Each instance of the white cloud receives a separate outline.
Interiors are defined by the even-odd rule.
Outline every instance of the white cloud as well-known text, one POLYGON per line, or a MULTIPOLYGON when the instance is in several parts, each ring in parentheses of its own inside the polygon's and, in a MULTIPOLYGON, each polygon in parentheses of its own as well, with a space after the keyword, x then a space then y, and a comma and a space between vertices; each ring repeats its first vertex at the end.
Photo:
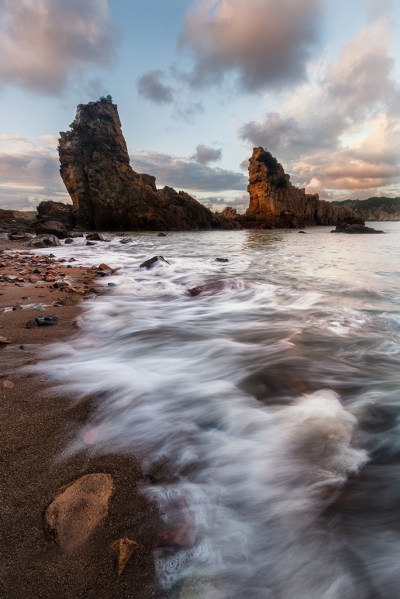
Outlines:
POLYGON ((55 95, 60 93, 66 84, 70 75, 80 73, 90 66, 109 66, 113 56, 116 30, 109 13, 107 0, 70 0, 66 1, 54 0, 3 0, 0 4, 0 84, 21 86, 34 91, 55 95))
POLYGON ((21 209, 36 206, 41 200, 69 201, 69 196, 66 191, 59 174, 59 166, 57 154, 54 148, 54 136, 45 135, 34 141, 17 136, 10 136, 2 134, 0 138, 0 207, 5 207, 11 209, 21 209))
POLYGON ((253 92, 265 88, 300 81, 306 77, 306 66, 317 37, 317 31, 322 0, 231 0, 197 0, 186 17, 180 39, 180 45, 192 53, 194 60, 194 67, 188 78, 193 86, 221 82, 227 73, 233 73, 242 89, 253 92))

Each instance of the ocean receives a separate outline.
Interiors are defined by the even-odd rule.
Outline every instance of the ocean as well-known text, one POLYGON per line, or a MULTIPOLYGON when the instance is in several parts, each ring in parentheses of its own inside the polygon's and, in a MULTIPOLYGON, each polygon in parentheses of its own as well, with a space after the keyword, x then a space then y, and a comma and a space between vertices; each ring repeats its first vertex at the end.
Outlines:
MULTIPOLYGON (((84 308, 82 333, 75 339, 49 348, 50 357, 45 366, 78 398, 96 394, 101 400, 88 425, 99 431, 96 450, 138 453, 152 483, 141 491, 157 503, 166 525, 179 515, 187 524, 186 541, 154 550, 158 578, 168 597, 179 587, 181 597, 275 599, 398 599, 400 578, 400 429, 400 222, 370 224, 385 231, 384 235, 331 234, 329 227, 308 228, 303 235, 296 230, 187 232, 130 234, 123 245, 119 236, 109 235, 111 242, 88 247, 79 237, 70 245, 50 249, 57 257, 74 255, 78 264, 120 267, 115 275, 101 280, 113 292, 99 296, 84 308), (166 259, 150 269, 140 268, 141 263, 158 254, 166 259), (194 296, 188 290, 213 282, 194 296)), ((80 450, 77 444, 67 451, 80 450)))

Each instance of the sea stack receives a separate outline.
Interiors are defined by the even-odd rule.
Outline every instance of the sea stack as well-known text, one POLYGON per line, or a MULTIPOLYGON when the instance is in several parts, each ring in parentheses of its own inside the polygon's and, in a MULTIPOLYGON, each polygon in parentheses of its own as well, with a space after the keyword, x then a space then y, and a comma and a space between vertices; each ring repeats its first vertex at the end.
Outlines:
POLYGON ((300 228, 317 225, 335 225, 343 223, 363 223, 363 219, 345 206, 334 206, 329 202, 319 200, 318 194, 306 194, 304 189, 296 188, 290 181, 290 176, 286 174, 281 164, 268 151, 261 147, 253 148, 253 153, 249 161, 249 180, 248 191, 250 195, 250 203, 246 213, 246 225, 261 228, 300 228))
POLYGON ((158 191, 155 177, 147 174, 139 174, 131 168, 126 144, 122 131, 117 107, 109 97, 95 102, 78 105, 75 120, 70 124, 71 131, 60 133, 59 145, 60 173, 72 200, 77 218, 77 225, 82 228, 94 230, 191 230, 240 227, 233 221, 214 214, 199 202, 183 191, 178 192, 168 186, 158 191))

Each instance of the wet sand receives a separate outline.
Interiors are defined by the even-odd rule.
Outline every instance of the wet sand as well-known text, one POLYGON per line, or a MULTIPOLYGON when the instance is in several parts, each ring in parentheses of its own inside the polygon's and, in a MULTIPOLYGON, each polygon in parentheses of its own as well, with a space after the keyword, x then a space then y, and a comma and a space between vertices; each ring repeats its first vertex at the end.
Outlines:
POLYGON ((95 455, 91 447, 70 457, 61 457, 70 442, 82 433, 81 428, 96 405, 97 397, 78 403, 54 386, 53 377, 35 373, 35 367, 45 358, 46 345, 80 334, 73 322, 80 317, 86 298, 92 301, 96 287, 96 269, 74 268, 73 264, 54 262, 54 258, 29 266, 34 256, 17 243, 0 239, 0 249, 9 248, 14 257, 6 250, 0 254, 0 278, 7 274, 24 280, 0 281, 0 337, 12 338, 10 343, 0 345, 0 404, 2 476, 0 502, 1 527, 0 596, 10 599, 94 598, 103 599, 160 597, 155 581, 152 549, 159 525, 156 509, 147 503, 139 493, 141 483, 145 482, 138 459, 133 456, 112 454, 95 455), (115 481, 108 516, 103 520, 89 540, 80 548, 69 554, 62 553, 56 544, 45 539, 43 532, 43 515, 59 488, 92 471, 110 473, 115 481), (139 547, 133 554, 122 575, 118 578, 111 544, 123 536, 138 542, 139 547), (27 322, 45 314, 59 318, 57 325, 26 328, 27 322), (71 287, 86 293, 75 303, 80 295, 51 287, 63 274, 71 287), (69 295, 73 297, 69 305, 52 306, 56 299, 59 303, 69 295), (29 282, 29 274, 35 268, 44 273, 37 273, 39 280, 29 282), (47 269, 55 271, 47 275, 50 281, 43 281, 47 269), (41 303, 45 308, 39 311, 32 307, 41 303), (31 372, 20 370, 29 364, 31 372))

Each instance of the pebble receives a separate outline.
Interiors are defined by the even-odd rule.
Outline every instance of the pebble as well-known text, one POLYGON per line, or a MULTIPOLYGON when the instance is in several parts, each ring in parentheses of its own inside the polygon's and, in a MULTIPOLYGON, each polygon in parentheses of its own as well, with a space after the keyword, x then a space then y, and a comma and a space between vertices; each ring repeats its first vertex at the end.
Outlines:
POLYGON ((70 484, 59 489, 56 497, 46 510, 44 517, 44 528, 46 537, 56 542, 65 553, 69 553, 84 544, 100 523, 108 514, 108 508, 109 500, 113 492, 113 484, 111 474, 93 473, 82 476, 70 484))
POLYGON ((12 338, 0 336, 0 345, 3 345, 7 344, 12 343, 12 338))
POLYGON ((58 318, 54 316, 47 315, 35 318, 35 320, 38 326, 45 326, 56 325, 58 322, 58 318))
POLYGON ((44 310, 44 308, 42 304, 35 304, 37 305, 33 306, 33 309, 39 311, 44 310))
POLYGON ((138 543, 127 538, 122 538, 112 543, 111 547, 115 554, 117 558, 118 570, 118 576, 120 576, 124 569, 134 550, 138 548, 138 543))
POLYGON ((3 387, 7 389, 11 389, 15 386, 13 382, 9 380, 5 380, 3 383, 3 387))

